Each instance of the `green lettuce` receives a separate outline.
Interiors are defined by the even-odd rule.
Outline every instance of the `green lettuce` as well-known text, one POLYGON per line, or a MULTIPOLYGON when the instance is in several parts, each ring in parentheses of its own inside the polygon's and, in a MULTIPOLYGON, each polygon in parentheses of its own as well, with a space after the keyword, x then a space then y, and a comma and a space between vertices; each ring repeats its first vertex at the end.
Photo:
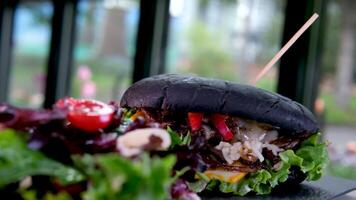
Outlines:
MULTIPOLYGON (((64 192, 60 192, 55 194, 48 192, 40 199, 45 200, 72 200, 72 199, 69 194, 68 194, 64 192)), ((20 190, 21 197, 25 200, 38 200, 37 193, 35 190, 22 190, 21 192, 20 190)))
POLYGON ((191 137, 191 133, 189 131, 185 136, 181 135, 180 135, 169 127, 167 127, 167 131, 169 134, 171 138, 171 147, 178 146, 185 146, 190 144, 192 139, 191 137))
MULTIPOLYGON (((287 150, 279 154, 281 159, 281 163, 278 170, 276 171, 271 168, 258 171, 258 172, 249 174, 248 176, 237 183, 229 183, 216 180, 211 180, 207 181, 202 179, 194 185, 201 185, 205 182, 206 186, 205 190, 213 190, 217 188, 224 193, 231 193, 242 196, 250 192, 253 192, 259 195, 269 194, 275 186, 286 181, 290 172, 289 170, 292 166, 299 167, 306 175, 308 181, 314 181, 320 178, 329 161, 326 143, 319 143, 320 133, 318 133, 313 135, 303 142, 300 148, 294 152, 293 150, 287 150)), ((191 187, 192 190, 197 188, 191 187)))
POLYGON ((168 195, 169 187, 173 180, 171 173, 175 160, 175 156, 169 156, 162 158, 155 157, 151 158, 148 154, 142 154, 137 160, 131 160, 121 157, 114 153, 109 154, 88 155, 80 156, 74 156, 75 165, 83 171, 87 176, 90 183, 88 190, 83 193, 83 199, 90 200, 113 199, 131 200, 131 199, 164 200, 168 195))
POLYGON ((73 168, 64 165, 47 157, 40 152, 29 149, 26 144, 24 139, 19 136, 15 131, 8 129, 0 131, 0 189, 8 184, 18 181, 27 176, 40 175, 45 175, 55 177, 59 179, 63 184, 67 184, 77 182, 83 180, 83 175, 78 171, 73 168))

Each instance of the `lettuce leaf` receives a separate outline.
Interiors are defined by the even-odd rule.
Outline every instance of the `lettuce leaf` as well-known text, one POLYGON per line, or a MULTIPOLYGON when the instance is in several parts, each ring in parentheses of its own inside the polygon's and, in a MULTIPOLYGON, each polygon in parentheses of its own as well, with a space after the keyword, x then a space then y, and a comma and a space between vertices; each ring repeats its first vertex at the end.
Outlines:
POLYGON ((296 155, 302 158, 303 162, 301 166, 301 170, 305 173, 307 174, 307 180, 315 181, 316 180, 320 179, 324 170, 329 162, 327 147, 326 143, 318 143, 320 137, 320 133, 319 133, 312 136, 306 140, 302 143, 301 148, 296 151, 296 155))
MULTIPOLYGON (((313 135, 303 142, 300 147, 295 153, 293 150, 287 150, 279 154, 281 161, 278 171, 271 169, 263 169, 255 173, 251 173, 239 182, 237 183, 228 183, 215 180, 206 181, 206 190, 213 190, 217 189, 224 193, 232 193, 236 195, 243 196, 250 192, 253 192, 259 195, 269 194, 275 186, 286 181, 290 172, 289 169, 293 166, 299 167, 307 176, 307 181, 313 181, 317 180, 321 177, 324 170, 329 161, 326 142, 319 143, 320 133, 318 133, 313 135)), ((192 190, 197 188, 192 187, 192 190)), ((201 182, 205 180, 198 180, 201 182)), ((202 186, 202 183, 198 184, 202 186)))
POLYGON ((0 131, 0 188, 1 188, 8 184, 18 181, 27 176, 40 175, 45 175, 55 177, 59 179, 63 184, 67 184, 77 182, 83 180, 84 176, 80 172, 73 168, 64 165, 47 157, 40 152, 29 149, 26 144, 24 140, 15 131, 8 129, 0 131))
MULTIPOLYGON (((69 194, 68 194, 64 192, 60 192, 55 194, 48 192, 43 196, 42 200, 72 200, 72 199, 69 194)), ((25 200, 38 200, 37 193, 35 190, 22 190, 21 192, 20 190, 21 197, 25 200)))
POLYGON ((88 155, 80 156, 74 156, 75 165, 83 170, 87 176, 90 182, 88 190, 83 193, 83 199, 90 200, 113 199, 131 200, 132 199, 141 199, 164 200, 168 195, 169 187, 173 180, 171 173, 175 160, 175 156, 169 156, 162 158, 155 157, 151 158, 148 154, 142 154, 137 160, 129 160, 114 153, 109 154, 88 155))
POLYGON ((184 137, 183 135, 179 136, 180 135, 169 127, 167 127, 167 131, 169 134, 171 138, 172 143, 171 146, 171 147, 178 146, 183 146, 188 145, 190 144, 192 139, 191 137, 191 133, 189 131, 184 137))

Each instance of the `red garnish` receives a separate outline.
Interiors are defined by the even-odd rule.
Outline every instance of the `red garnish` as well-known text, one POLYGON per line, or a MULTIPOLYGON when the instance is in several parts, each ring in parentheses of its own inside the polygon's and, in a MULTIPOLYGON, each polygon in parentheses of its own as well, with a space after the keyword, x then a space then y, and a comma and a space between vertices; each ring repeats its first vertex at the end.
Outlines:
POLYGON ((192 131, 198 131, 201 127, 203 117, 203 113, 193 112, 188 112, 188 118, 189 124, 191 128, 192 131))
POLYGON ((211 114, 211 119, 215 127, 219 132, 222 136, 225 141, 229 141, 232 140, 233 136, 233 135, 229 128, 226 124, 225 121, 227 117, 227 116, 220 114, 213 114, 212 116, 211 114))
POLYGON ((73 107, 79 100, 77 99, 75 99, 71 97, 67 97, 60 99, 55 103, 54 107, 56 107, 62 109, 69 109, 73 107))
POLYGON ((109 126, 113 120, 114 110, 110 105, 98 101, 90 100, 86 100, 76 100, 70 101, 69 110, 67 117, 67 120, 75 127, 82 130, 89 132, 95 132, 99 130, 99 129, 103 129, 109 126))

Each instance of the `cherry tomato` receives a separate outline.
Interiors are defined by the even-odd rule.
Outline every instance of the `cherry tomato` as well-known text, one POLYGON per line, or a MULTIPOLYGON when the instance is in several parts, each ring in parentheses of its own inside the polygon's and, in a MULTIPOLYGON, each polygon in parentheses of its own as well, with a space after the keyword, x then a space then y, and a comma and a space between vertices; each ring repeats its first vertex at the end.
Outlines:
POLYGON ((101 129, 108 127, 111 123, 113 119, 114 113, 114 109, 110 106, 104 103, 98 101, 92 100, 82 99, 84 100, 77 100, 69 102, 69 111, 67 116, 67 120, 75 127, 82 130, 89 132, 95 132, 101 129))
POLYGON ((78 99, 75 99, 71 97, 67 97, 60 99, 55 103, 55 107, 62 109, 68 109, 72 108, 75 103, 79 101, 78 99))
POLYGON ((213 114, 211 117, 211 119, 215 127, 219 132, 222 136, 225 141, 229 141, 232 140, 233 136, 233 135, 229 128, 226 124, 225 121, 227 117, 227 116, 220 114, 213 114))
POLYGON ((198 131, 201 127, 203 117, 203 113, 192 112, 188 112, 188 118, 189 124, 193 132, 194 131, 198 131))

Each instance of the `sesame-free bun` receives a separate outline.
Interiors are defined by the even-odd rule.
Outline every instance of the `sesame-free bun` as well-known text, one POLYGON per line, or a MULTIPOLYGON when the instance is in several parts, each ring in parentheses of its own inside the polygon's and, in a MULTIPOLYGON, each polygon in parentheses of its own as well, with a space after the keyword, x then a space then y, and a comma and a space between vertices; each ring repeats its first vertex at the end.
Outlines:
POLYGON ((171 74, 166 74, 162 75, 158 75, 143 79, 135 83, 125 91, 120 103, 122 107, 135 108, 149 108, 181 112, 192 112, 219 113, 249 119, 279 127, 284 132, 288 132, 292 134, 301 133, 313 133, 318 131, 319 127, 313 114, 304 106, 281 95, 248 85, 239 84, 217 79, 171 74))

